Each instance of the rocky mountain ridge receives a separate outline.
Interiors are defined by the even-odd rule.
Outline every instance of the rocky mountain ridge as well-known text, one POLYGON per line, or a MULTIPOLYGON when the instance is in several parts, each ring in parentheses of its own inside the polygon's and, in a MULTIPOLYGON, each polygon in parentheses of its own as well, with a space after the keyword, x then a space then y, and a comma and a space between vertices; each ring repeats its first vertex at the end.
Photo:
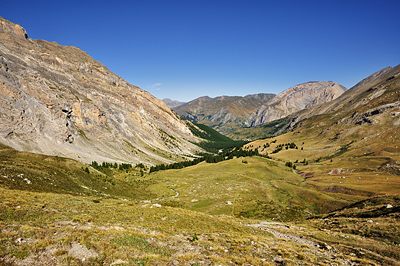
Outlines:
POLYGON ((314 81, 297 85, 290 88, 277 95, 267 104, 262 106, 248 118, 248 125, 252 127, 263 124, 278 119, 282 118, 288 115, 315 105, 331 101, 341 95, 341 94, 348 89, 332 81, 314 81))
POLYGON ((396 110, 400 106, 398 97, 396 98, 397 91, 395 92, 400 73, 400 65, 393 67, 387 67, 372 74, 358 83, 335 99, 323 104, 318 104, 291 114, 279 120, 264 124, 251 128, 244 128, 231 132, 228 136, 234 139, 253 139, 270 137, 279 135, 294 129, 296 127, 301 125, 303 120, 310 119, 310 121, 318 120, 318 117, 325 116, 331 117, 330 121, 336 125, 345 125, 357 123, 357 125, 370 124, 378 123, 375 117, 377 117, 381 114, 391 112, 396 117, 398 112, 391 110, 396 110))
POLYGON ((192 155, 200 148, 193 144, 200 140, 191 133, 186 121, 181 120, 165 103, 143 90, 128 83, 120 77, 114 74, 103 65, 78 48, 58 45, 56 42, 28 39, 26 32, 21 26, 0 18, 0 142, 19 150, 69 157, 85 162, 98 161, 110 161, 154 163, 176 161, 192 155))
MULTIPOLYGON (((304 110, 293 114, 291 117, 291 122, 286 129, 291 130, 299 121, 309 118, 316 117, 320 115, 330 115, 334 114, 335 118, 336 124, 351 124, 355 123, 358 125, 375 123, 371 117, 387 112, 390 110, 395 110, 400 107, 399 97, 395 94, 399 92, 388 92, 397 90, 398 82, 400 75, 400 65, 394 67, 387 67, 372 74, 358 83, 335 100, 328 103, 314 106, 310 108, 305 112, 304 110), (341 120, 337 118, 344 116, 341 120)), ((395 117, 398 112, 393 112, 395 117)))
POLYGON ((207 96, 201 97, 179 106, 172 109, 183 117, 191 121, 207 125, 224 134, 234 129, 242 127, 247 125, 248 116, 258 108, 264 104, 268 103, 276 95, 274 94, 259 93, 261 94, 248 95, 243 97, 239 96, 223 96, 212 98, 207 96))
POLYGON ((323 103, 331 101, 339 96, 348 89, 332 81, 314 81, 297 85, 290 88, 277 95, 271 94, 263 94, 248 95, 244 97, 236 96, 224 96, 213 98, 207 96, 201 97, 182 105, 173 108, 178 114, 191 121, 208 125, 209 126, 224 134, 228 133, 239 128, 248 127, 252 127, 285 117, 290 114, 323 103))

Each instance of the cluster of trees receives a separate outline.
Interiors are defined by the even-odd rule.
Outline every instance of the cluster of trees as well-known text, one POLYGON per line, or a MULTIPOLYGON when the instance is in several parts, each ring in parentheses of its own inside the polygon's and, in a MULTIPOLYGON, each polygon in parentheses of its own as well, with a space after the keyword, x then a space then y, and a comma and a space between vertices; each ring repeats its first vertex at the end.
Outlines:
POLYGON ((308 161, 306 159, 302 159, 304 160, 299 162, 302 163, 305 165, 308 165, 308 161))
POLYGON ((308 165, 308 161, 305 159, 303 159, 303 160, 299 162, 299 160, 296 160, 294 163, 290 162, 291 161, 285 163, 285 166, 295 169, 296 169, 296 165, 294 164, 299 163, 301 163, 305 165, 308 165))
POLYGON ((292 142, 293 143, 280 144, 276 147, 274 151, 271 152, 274 153, 278 153, 280 151, 285 147, 285 149, 298 149, 298 148, 296 144, 292 142))
POLYGON ((150 169, 149 173, 155 172, 156 171, 172 169, 182 169, 182 168, 190 166, 195 165, 205 160, 205 158, 204 157, 200 157, 190 161, 186 161, 178 162, 171 164, 160 164, 155 166, 151 166, 150 169))
POLYGON ((296 169, 296 165, 293 163, 289 161, 290 162, 286 162, 285 165, 286 166, 291 168, 296 169))
POLYGON ((227 151, 219 154, 217 155, 203 154, 201 157, 197 158, 192 161, 187 161, 179 162, 171 164, 162 164, 150 167, 150 173, 157 171, 163 170, 174 169, 179 169, 190 166, 195 165, 203 161, 205 161, 208 163, 217 163, 225 160, 229 160, 234 158, 235 157, 239 158, 240 157, 246 157, 259 155, 258 150, 244 150, 240 148, 239 149, 235 149, 231 151, 227 151))
POLYGON ((93 162, 89 165, 98 170, 100 170, 104 168, 112 168, 117 169, 118 167, 118 163, 114 162, 116 163, 102 162, 104 163, 100 164, 95 161, 91 161, 93 162))
MULTIPOLYGON (((128 171, 128 170, 133 168, 133 165, 128 163, 124 163, 118 164, 119 163, 102 162, 101 164, 97 163, 99 162, 93 161, 92 162, 90 165, 92 167, 99 171, 100 171, 106 174, 109 174, 111 170, 109 169, 117 169, 123 171, 123 170, 128 171)), ((139 163, 134 167, 143 169, 146 167, 142 164, 144 163, 139 163)))
POLYGON ((240 157, 246 157, 255 156, 259 156, 259 153, 257 149, 253 150, 244 150, 240 148, 241 149, 236 149, 234 150, 225 152, 222 154, 211 156, 207 156, 206 158, 206 162, 209 163, 217 163, 225 160, 229 160, 234 158, 235 157, 239 158, 240 157))

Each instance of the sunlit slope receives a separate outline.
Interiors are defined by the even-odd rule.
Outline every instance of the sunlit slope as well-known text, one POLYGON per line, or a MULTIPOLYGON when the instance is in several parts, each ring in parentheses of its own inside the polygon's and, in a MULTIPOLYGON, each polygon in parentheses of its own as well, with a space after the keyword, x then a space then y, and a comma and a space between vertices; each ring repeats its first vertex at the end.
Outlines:
MULTIPOLYGON (((374 125, 377 121, 372 117, 387 111, 397 118, 398 116, 399 96, 399 81, 400 65, 395 67, 388 67, 374 73, 360 82, 337 98, 330 102, 313 106, 283 118, 252 128, 244 128, 229 133, 228 136, 234 139, 240 139, 253 140, 280 135, 289 131, 300 124, 305 120, 311 118, 308 123, 313 128, 322 126, 321 122, 323 122, 329 127, 334 124, 359 125, 367 123, 374 125), (314 115, 319 117, 313 120, 314 115), (321 117, 325 118, 320 121, 321 117), (327 115, 322 117, 319 115, 327 115)), ((370 132, 363 132, 367 134, 370 132)))
POLYGON ((273 219, 283 221, 306 217, 316 213, 325 212, 336 209, 345 205, 347 201, 331 197, 326 193, 302 187, 303 178, 281 162, 276 162, 260 157, 253 157, 237 158, 217 163, 209 163, 203 162, 197 165, 181 169, 160 171, 148 174, 148 169, 137 167, 121 170, 118 166, 97 170, 93 167, 81 164, 69 159, 19 152, 5 147, 0 152, 1 157, 0 182, 2 187, 15 190, 22 190, 92 196, 103 198, 119 198, 137 201, 147 200, 159 204, 199 211, 211 214, 222 214, 240 217, 273 219))
POLYGON ((129 170, 129 174, 125 171, 119 171, 117 166, 115 170, 110 170, 107 174, 100 172, 89 166, 68 158, 56 157, 25 152, 20 152, 6 146, 0 144, 0 186, 15 191, 21 190, 62 194, 80 195, 91 196, 106 198, 119 198, 140 200, 157 198, 157 196, 147 189, 155 182, 154 181, 144 180, 139 180, 141 168, 136 167, 129 170))
MULTIPOLYGON (((183 209, 157 205, 144 202, 135 202, 116 199, 103 199, 65 194, 44 193, 20 191, 16 193, 11 190, 0 188, 2 199, 0 203, 0 226, 2 230, 0 236, 0 263, 7 265, 200 265, 326 265, 334 263, 338 265, 372 265, 376 262, 386 264, 395 264, 396 255, 384 256, 364 250, 364 255, 356 256, 358 248, 349 246, 353 243, 365 242, 373 246, 379 246, 378 241, 346 233, 323 231, 308 226, 249 220, 238 220, 230 216, 215 216, 183 209)), ((386 246, 383 250, 387 251, 390 247, 386 246)))
POLYGON ((159 180, 159 184, 152 187, 157 195, 166 186, 171 190, 170 196, 160 200, 161 204, 180 207, 212 214, 223 214, 253 218, 266 218, 284 221, 307 217, 314 213, 325 212, 344 206, 346 201, 332 197, 323 192, 316 191, 302 186, 303 178, 280 162, 276 162, 260 157, 248 157, 244 158, 238 158, 213 164, 209 164, 204 162, 194 166, 178 170, 170 170, 153 173, 149 176, 150 180, 159 180))
MULTIPOLYGON (((213 164, 204 162, 197 165, 178 170, 168 170, 147 174, 148 169, 138 165, 125 169, 115 165, 99 170, 69 159, 19 152, 1 146, 0 205, 0 264, 13 265, 172 265, 245 265, 315 265, 319 264, 358 265, 394 265, 400 258, 398 246, 398 218, 398 198, 379 199, 361 202, 337 212, 325 213, 338 208, 362 196, 333 193, 311 186, 282 161, 274 161, 260 157, 237 158, 213 164), (319 212, 320 216, 311 220, 301 220, 319 212), (297 224, 287 221, 297 219, 297 224)), ((315 167, 318 163, 309 163, 315 167)))
POLYGON ((368 89, 359 89, 358 95, 350 89, 351 97, 347 97, 348 101, 341 101, 341 107, 330 113, 314 116, 299 122, 292 131, 278 137, 256 141, 247 145, 248 149, 258 149, 261 154, 267 154, 276 160, 293 163, 305 179, 303 186, 335 195, 345 198, 360 198, 382 194, 398 194, 400 189, 400 88, 399 67, 396 67, 383 78, 376 83, 368 89), (278 146, 288 143, 294 143, 298 147, 279 150, 278 146))

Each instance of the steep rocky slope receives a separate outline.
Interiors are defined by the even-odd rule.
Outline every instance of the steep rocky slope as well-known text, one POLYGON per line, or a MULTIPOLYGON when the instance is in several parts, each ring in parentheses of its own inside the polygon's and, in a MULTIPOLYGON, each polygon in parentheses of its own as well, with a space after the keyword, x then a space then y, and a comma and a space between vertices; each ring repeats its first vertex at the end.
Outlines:
POLYGON ((346 88, 332 81, 328 81, 324 82, 309 82, 297 85, 290 88, 279 94, 267 104, 262 106, 248 118, 248 122, 249 126, 257 126, 274 120, 279 119, 303 109, 323 103, 329 102, 336 98, 346 91, 346 88))
POLYGON ((58 45, 58 43, 29 39, 26 32, 23 28, 0 17, 0 142, 16 149, 52 155, 65 156, 86 162, 95 161, 115 161, 155 163, 179 160, 194 153, 199 148, 193 144, 199 140, 193 135, 185 121, 183 121, 162 102, 145 91, 128 83, 120 77, 114 74, 103 65, 78 48, 58 45))
POLYGON ((350 111, 357 108, 358 106, 365 105, 384 94, 387 89, 383 89, 389 82, 393 82, 398 76, 400 67, 398 66, 394 68, 387 67, 372 74, 358 83, 335 100, 323 105, 317 105, 305 111, 294 114, 293 118, 293 122, 297 122, 306 118, 321 114, 325 114, 340 111, 341 113, 350 111))
POLYGON ((222 133, 226 133, 230 131, 247 125, 247 119, 250 114, 255 111, 261 106, 268 103, 275 95, 273 94, 268 94, 260 93, 262 94, 248 95, 244 97, 236 96, 224 96, 213 98, 207 96, 198 98, 185 104, 179 106, 173 109, 179 114, 189 120, 199 123, 207 125, 222 133))
MULTIPOLYGON (((299 162, 305 159, 318 162, 329 161, 328 165, 336 164, 337 168, 350 168, 349 173, 366 172, 384 172, 396 176, 400 175, 400 137, 399 133, 400 119, 400 65, 393 68, 386 68, 373 74, 356 85, 334 101, 292 115, 285 126, 291 130, 285 134, 277 137, 277 141, 281 140, 302 143, 303 148, 292 151, 274 151, 276 144, 268 146, 264 152, 271 152, 272 157, 291 159, 296 155, 299 162), (292 157, 287 154, 292 153, 292 157), (335 160, 338 156, 340 160, 335 160)), ((321 174, 340 172, 325 169, 325 172, 321 174)), ((263 145, 266 140, 260 140, 258 146, 263 145)), ((320 167, 324 166, 323 162, 320 167)))

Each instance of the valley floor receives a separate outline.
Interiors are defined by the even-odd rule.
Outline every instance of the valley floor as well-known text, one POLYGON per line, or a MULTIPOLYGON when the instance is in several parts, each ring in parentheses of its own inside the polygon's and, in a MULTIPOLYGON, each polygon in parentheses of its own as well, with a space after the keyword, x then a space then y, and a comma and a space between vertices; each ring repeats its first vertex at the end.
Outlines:
MULTIPOLYGON (((355 193, 345 193, 338 191, 324 190, 322 185, 330 186, 333 179, 341 180, 335 186, 345 188, 341 174, 326 175, 331 181, 315 181, 324 170, 319 171, 320 165, 316 162, 303 167, 315 167, 314 176, 306 178, 299 169, 295 171, 278 158, 273 160, 259 156, 235 158, 217 163, 202 163, 182 169, 174 169, 149 173, 139 166, 127 169, 115 167, 98 170, 92 167, 68 159, 20 152, 3 147, 0 151, 0 265, 400 265, 400 199, 395 193, 373 194, 374 180, 365 178, 365 189, 360 190, 351 182, 352 178, 346 173, 346 181, 355 193), (319 182, 320 186, 312 185, 319 182)), ((392 183, 385 183, 378 189, 397 192, 398 175, 388 174, 392 183)))

